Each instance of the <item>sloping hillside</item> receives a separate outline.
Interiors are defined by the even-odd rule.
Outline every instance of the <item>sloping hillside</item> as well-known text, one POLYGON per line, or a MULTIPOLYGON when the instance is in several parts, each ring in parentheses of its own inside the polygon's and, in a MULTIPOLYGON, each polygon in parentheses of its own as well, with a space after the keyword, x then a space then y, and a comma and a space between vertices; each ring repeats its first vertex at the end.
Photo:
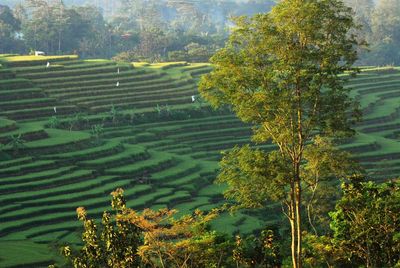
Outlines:
MULTIPOLYGON (((197 208, 206 210, 224 203, 221 193, 223 186, 212 185, 221 150, 229 149, 235 145, 249 143, 250 128, 239 121, 228 111, 214 111, 205 104, 198 101, 196 84, 200 75, 212 69, 206 64, 171 63, 167 64, 117 63, 106 60, 81 60, 73 56, 51 57, 4 56, 0 57, 0 141, 3 145, 0 166, 0 223, 0 267, 22 266, 37 267, 53 262, 55 257, 48 253, 48 246, 57 247, 57 243, 79 242, 76 231, 79 227, 74 210, 79 206, 86 206, 91 216, 99 216, 109 203, 109 193, 117 187, 124 188, 129 206, 138 209, 149 207, 155 208, 167 206, 187 213, 197 208)), ((374 178, 380 180, 400 175, 400 130, 400 70, 395 68, 379 69, 366 69, 348 85, 355 88, 354 96, 359 99, 365 114, 364 121, 357 127, 359 134, 342 147, 353 152, 374 178)), ((225 231, 234 232, 239 229, 248 232, 263 226, 262 218, 255 212, 242 211, 235 216, 223 215, 215 225, 222 226, 225 231)), ((266 214, 270 223, 279 222, 279 208, 272 205, 266 214)))

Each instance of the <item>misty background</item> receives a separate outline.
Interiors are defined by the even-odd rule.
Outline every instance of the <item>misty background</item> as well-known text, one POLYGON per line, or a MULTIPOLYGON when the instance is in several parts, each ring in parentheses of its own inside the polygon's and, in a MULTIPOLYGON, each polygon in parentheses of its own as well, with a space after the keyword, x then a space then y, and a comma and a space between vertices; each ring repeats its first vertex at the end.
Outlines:
MULTIPOLYGON (((48 54, 77 54, 84 58, 110 58, 127 61, 175 61, 206 62, 225 42, 229 35, 229 28, 232 24, 230 20, 231 16, 250 15, 269 11, 274 4, 273 0, 128 0, 0 0, 0 53, 13 53, 26 54, 36 50, 44 51, 48 54)), ((367 44, 361 48, 358 65, 400 65, 400 0, 345 0, 346 4, 354 10, 354 19, 360 27, 355 33, 367 44)))

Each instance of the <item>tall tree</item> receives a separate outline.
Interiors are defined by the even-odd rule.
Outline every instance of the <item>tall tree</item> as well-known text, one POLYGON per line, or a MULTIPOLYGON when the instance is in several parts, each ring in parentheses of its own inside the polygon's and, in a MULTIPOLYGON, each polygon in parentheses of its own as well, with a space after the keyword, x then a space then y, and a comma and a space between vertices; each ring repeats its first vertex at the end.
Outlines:
POLYGON ((98 7, 92 6, 83 6, 78 7, 73 8, 79 15, 82 19, 82 24, 86 26, 87 34, 83 35, 79 43, 79 50, 83 57, 93 57, 97 56, 108 57, 107 53, 109 46, 109 32, 105 21, 101 12, 98 7))
POLYGON ((223 158, 219 180, 229 184, 227 196, 238 200, 245 206, 261 206, 269 199, 282 201, 284 213, 289 221, 291 229, 291 244, 293 267, 298 268, 302 266, 302 197, 305 180, 301 165, 305 162, 304 151, 313 144, 317 135, 324 137, 339 137, 352 134, 349 112, 356 119, 356 106, 350 98, 339 75, 351 69, 357 55, 355 48, 357 44, 355 36, 348 33, 354 26, 351 10, 339 0, 281 0, 269 13, 256 15, 252 18, 242 17, 235 19, 236 25, 225 48, 217 52, 211 60, 215 67, 213 72, 203 77, 200 86, 200 94, 214 106, 230 105, 238 117, 243 121, 253 124, 253 140, 259 143, 273 142, 279 149, 275 151, 267 152, 246 147, 234 150, 223 158))
POLYGON ((8 6, 0 5, 0 52, 3 52, 12 51, 15 46, 16 41, 15 36, 16 32, 20 30, 20 22, 14 15, 12 11, 8 6))

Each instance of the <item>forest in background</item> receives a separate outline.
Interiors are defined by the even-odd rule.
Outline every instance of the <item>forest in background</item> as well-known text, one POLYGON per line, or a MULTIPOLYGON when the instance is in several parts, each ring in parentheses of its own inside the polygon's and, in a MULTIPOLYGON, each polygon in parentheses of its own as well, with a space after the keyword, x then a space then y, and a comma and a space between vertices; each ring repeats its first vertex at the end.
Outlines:
MULTIPOLYGON (((268 11, 276 2, 272 0, 239 1, 215 0, 202 1, 148 0, 89 1, 27 0, 25 1, 5 1, 0 7, 0 53, 28 53, 34 50, 40 50, 50 54, 78 54, 83 58, 111 58, 128 61, 175 61, 206 62, 227 40, 231 23, 230 18, 234 16, 251 15, 268 11)), ((358 65, 396 65, 400 64, 400 2, 396 0, 345 0, 346 4, 353 8, 355 21, 361 26, 357 34, 369 45, 361 47, 358 65)))

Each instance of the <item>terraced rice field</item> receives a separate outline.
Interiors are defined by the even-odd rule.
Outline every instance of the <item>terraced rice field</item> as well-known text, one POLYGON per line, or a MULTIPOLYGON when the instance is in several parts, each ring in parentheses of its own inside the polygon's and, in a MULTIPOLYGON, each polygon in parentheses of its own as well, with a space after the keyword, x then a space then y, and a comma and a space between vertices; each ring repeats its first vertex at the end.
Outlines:
MULTIPOLYGON (((76 221, 75 210, 77 206, 85 206, 92 217, 99 217, 109 204, 109 193, 117 187, 124 187, 129 206, 137 209, 167 207, 180 209, 181 213, 188 213, 197 208, 207 210, 224 203, 221 193, 224 187, 213 184, 221 151, 238 144, 249 143, 250 129, 228 112, 211 112, 205 104, 192 103, 191 95, 197 95, 197 82, 200 75, 212 69, 206 64, 172 63, 168 64, 118 63, 106 60, 81 60, 73 56, 53 57, 34 57, 0 56, 0 141, 9 157, 1 156, 0 169, 0 267, 41 267, 53 262, 58 258, 54 255, 59 244, 66 242, 79 243, 77 231, 81 225, 76 221), (84 127, 79 130, 67 128, 68 123, 79 113, 84 113, 84 127), (104 132, 101 139, 95 138, 90 129, 94 124, 104 124, 104 132), (61 129, 50 128, 49 119, 55 115, 63 124, 61 129), (123 120, 115 122, 108 120, 116 109, 123 120), (18 150, 10 145, 19 138, 25 141, 18 150), (52 64, 46 69, 47 61, 52 64)), ((364 120, 357 128, 359 135, 342 146, 354 153, 375 180, 382 180, 399 176, 400 172, 400 116, 400 69, 395 68, 365 69, 357 78, 350 81, 354 96, 359 99, 365 113, 364 120)), ((233 232, 240 230, 246 232, 262 227, 265 219, 256 212, 243 211, 234 216, 224 215, 215 223, 215 227, 222 226, 224 231, 233 232)), ((265 213, 270 223, 279 223, 279 209, 272 205, 265 213)), ((267 144, 266 149, 273 147, 267 144)))

